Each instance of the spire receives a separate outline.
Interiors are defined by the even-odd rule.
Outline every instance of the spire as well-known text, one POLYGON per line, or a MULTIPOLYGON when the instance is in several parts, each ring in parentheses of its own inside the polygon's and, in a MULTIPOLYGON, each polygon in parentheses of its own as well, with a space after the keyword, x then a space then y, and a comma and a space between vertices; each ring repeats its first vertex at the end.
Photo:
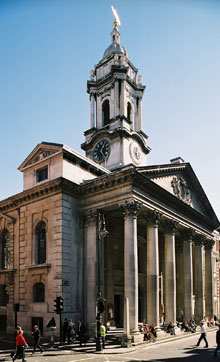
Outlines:
POLYGON ((118 26, 121 26, 121 24, 119 16, 118 16, 116 8, 115 9, 112 5, 111 7, 114 17, 114 23, 113 21, 114 28, 112 32, 111 31, 112 42, 113 44, 117 43, 115 44, 120 44, 120 34, 118 28, 118 26))

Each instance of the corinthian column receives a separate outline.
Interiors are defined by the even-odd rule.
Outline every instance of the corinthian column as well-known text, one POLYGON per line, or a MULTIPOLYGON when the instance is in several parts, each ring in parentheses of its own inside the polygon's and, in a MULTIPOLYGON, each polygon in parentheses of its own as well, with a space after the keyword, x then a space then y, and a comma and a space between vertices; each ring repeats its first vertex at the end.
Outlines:
POLYGON ((137 129, 135 130, 140 131, 141 131, 142 115, 142 107, 141 98, 138 98, 138 107, 137 111, 138 115, 137 120, 137 129))
POLYGON ((183 268, 183 244, 182 240, 178 240, 175 244, 176 258, 178 261, 176 264, 176 305, 177 303, 176 309, 177 319, 178 321, 182 321, 183 317, 184 305, 184 301, 183 284, 184 286, 183 279, 183 273, 184 275, 183 268))
POLYGON ((165 259, 165 315, 165 320, 166 324, 172 321, 175 326, 176 322, 176 272, 175 249, 175 229, 178 224, 173 220, 169 221, 168 220, 166 224, 165 245, 164 249, 165 259))
POLYGON ((202 236, 197 234, 193 239, 195 245, 194 250, 194 263, 195 279, 194 277, 195 283, 194 289, 195 297, 195 320, 197 324, 204 318, 204 300, 203 279, 203 252, 202 248, 203 244, 203 240, 202 236))
POLYGON ((193 230, 189 229, 191 230, 186 230, 183 234, 183 286, 184 294, 183 298, 184 310, 184 318, 187 320, 191 319, 193 314, 193 281, 192 260, 192 242, 193 230))
POLYGON ((96 210, 88 211, 84 216, 84 233, 85 255, 85 271, 84 269, 86 286, 85 291, 85 318, 89 326, 90 333, 94 333, 96 325, 96 295, 97 289, 96 291, 97 283, 97 218, 98 214, 96 210))
POLYGON ((115 89, 115 98, 114 96, 115 102, 115 116, 116 118, 119 114, 119 105, 120 107, 119 102, 119 81, 117 78, 115 81, 114 91, 115 89))
POLYGON ((94 128, 95 126, 95 98, 93 93, 91 93, 90 96, 90 128, 94 128))
POLYGON ((147 323, 155 325, 158 330, 159 326, 159 261, 158 238, 158 223, 162 215, 156 211, 149 215, 147 229, 147 247, 146 249, 147 253, 146 274, 147 276, 146 281, 147 287, 146 285, 147 307, 147 323))
POLYGON ((124 115, 125 111, 125 82, 122 78, 121 83, 121 88, 120 103, 120 115, 124 115))
POLYGON ((214 240, 208 239, 207 238, 204 242, 205 250, 205 315, 208 317, 212 318, 213 316, 213 275, 212 254, 212 249, 215 243, 214 240))
POLYGON ((129 314, 131 334, 136 342, 140 338, 140 334, 138 330, 138 261, 137 238, 137 215, 141 207, 141 203, 131 200, 133 201, 126 201, 121 207, 123 213, 124 219, 124 289, 124 297, 129 299, 129 314))

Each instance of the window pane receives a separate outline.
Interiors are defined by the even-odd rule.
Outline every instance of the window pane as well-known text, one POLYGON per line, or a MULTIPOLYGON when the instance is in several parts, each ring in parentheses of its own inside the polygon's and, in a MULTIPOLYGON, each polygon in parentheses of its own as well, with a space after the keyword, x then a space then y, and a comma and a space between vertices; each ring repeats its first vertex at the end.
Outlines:
POLYGON ((9 300, 9 296, 8 289, 6 285, 0 285, 0 306, 6 306, 8 304, 9 300))
POLYGON ((6 231, 3 231, 0 244, 1 248, 0 253, 0 268, 3 269, 8 269, 10 265, 10 243, 9 232, 5 230, 6 231))
POLYGON ((42 283, 36 283, 33 287, 33 302, 44 302, 44 284, 42 283))
POLYGON ((36 181, 39 182, 40 182, 44 180, 48 179, 48 167, 45 167, 45 168, 37 170, 36 175, 36 181))
POLYGON ((36 263, 38 264, 42 264, 46 262, 46 226, 44 222, 40 222, 37 227, 36 230, 36 263))

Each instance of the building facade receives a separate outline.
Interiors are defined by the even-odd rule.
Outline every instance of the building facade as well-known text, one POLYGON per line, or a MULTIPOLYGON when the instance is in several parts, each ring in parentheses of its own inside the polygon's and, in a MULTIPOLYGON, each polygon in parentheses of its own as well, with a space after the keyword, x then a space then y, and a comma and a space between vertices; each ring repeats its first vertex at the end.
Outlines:
POLYGON ((110 324, 122 327, 130 323, 130 332, 135 342, 140 339, 138 322, 154 323, 159 330, 161 322, 169 323, 189 319, 194 316, 197 322, 207 317, 219 316, 218 232, 219 222, 190 164, 179 157, 163 165, 147 166, 147 158, 150 148, 147 143, 148 137, 142 130, 142 116, 141 105, 145 87, 137 70, 129 60, 126 50, 120 43, 120 35, 115 21, 111 37, 111 44, 105 51, 102 59, 90 73, 87 89, 90 99, 90 128, 85 133, 85 141, 82 145, 84 156, 64 145, 46 142, 39 143, 18 168, 23 174, 23 191, 0 202, 0 328, 12 332, 17 322, 29 333, 37 322, 46 335, 46 325, 54 316, 59 331, 59 318, 54 312, 54 299, 58 296, 64 297, 64 311, 61 318, 84 319, 92 336, 95 330, 97 294, 99 290, 106 303, 104 318, 110 324), (106 238, 101 234, 105 218, 106 238), (125 300, 129 301, 129 307, 125 308, 125 300))

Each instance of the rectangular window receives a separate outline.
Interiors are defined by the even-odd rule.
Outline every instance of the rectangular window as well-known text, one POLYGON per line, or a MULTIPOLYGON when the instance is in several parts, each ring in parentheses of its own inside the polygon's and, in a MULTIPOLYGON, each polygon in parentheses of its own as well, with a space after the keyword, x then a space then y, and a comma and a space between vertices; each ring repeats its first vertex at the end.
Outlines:
POLYGON ((44 180, 48 179, 48 166, 45 167, 41 169, 37 170, 36 175, 36 182, 40 182, 44 180))

